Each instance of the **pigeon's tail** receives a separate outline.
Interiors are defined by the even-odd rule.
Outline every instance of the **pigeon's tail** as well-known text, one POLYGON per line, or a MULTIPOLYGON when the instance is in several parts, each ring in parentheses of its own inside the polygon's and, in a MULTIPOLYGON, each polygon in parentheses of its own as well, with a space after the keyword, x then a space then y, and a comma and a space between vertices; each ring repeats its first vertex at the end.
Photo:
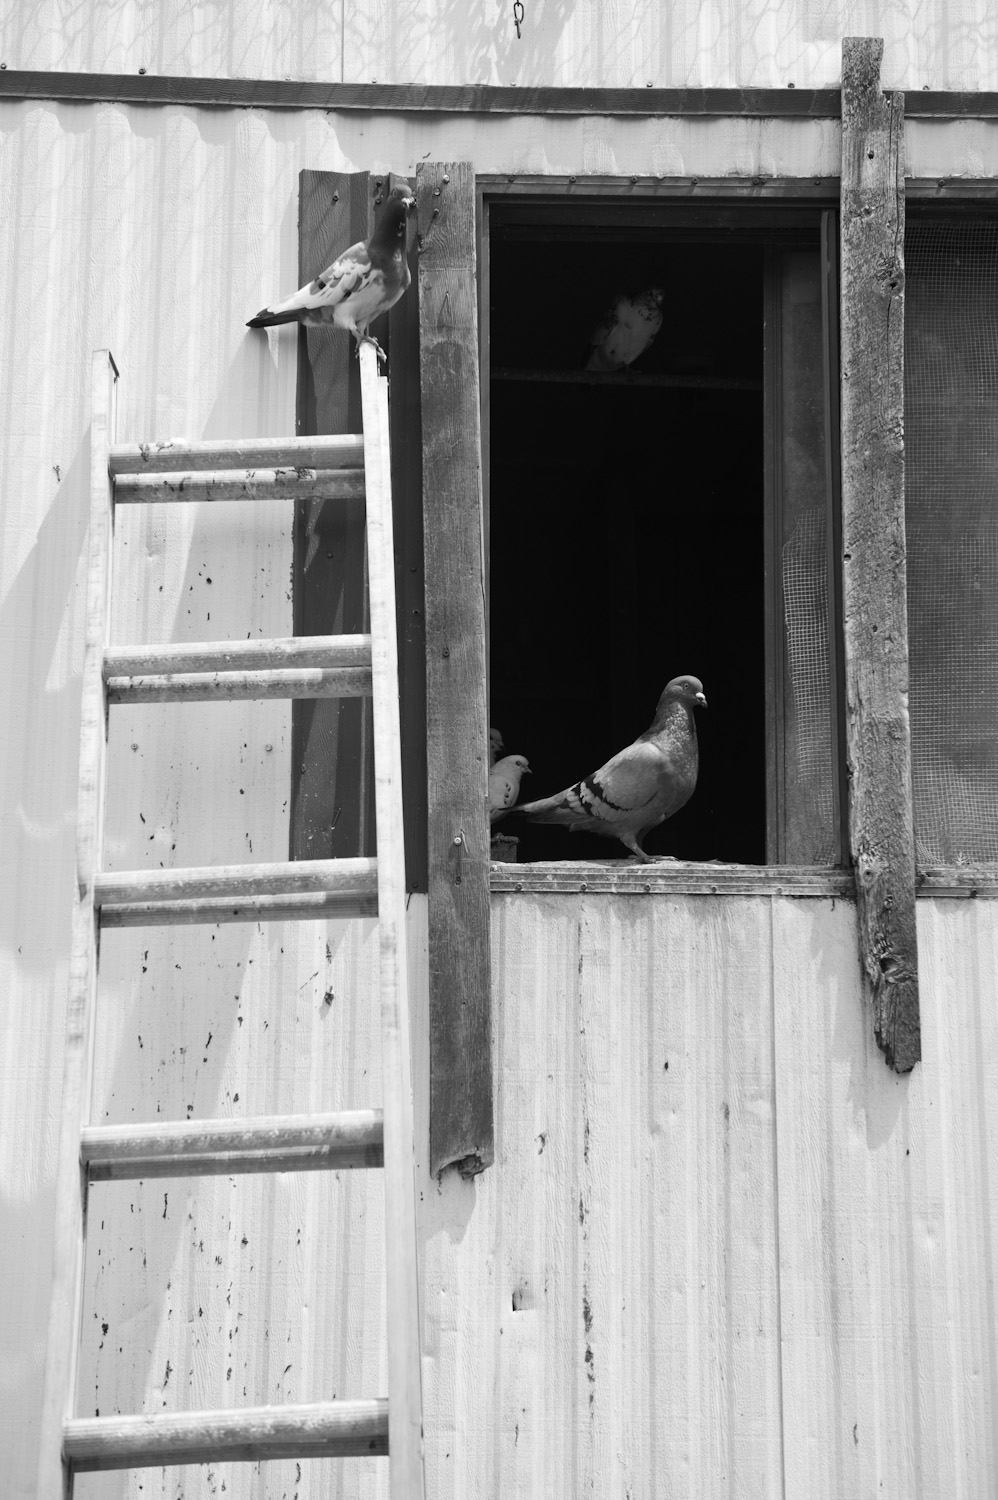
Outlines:
POLYGON ((610 372, 620 369, 620 364, 609 359, 602 345, 593 345, 590 350, 589 356, 584 368, 588 371, 610 372))
POLYGON ((299 321, 299 310, 293 310, 279 311, 265 308, 247 322, 246 326, 250 328, 258 328, 299 321))
POLYGON ((553 796, 535 801, 514 806, 508 809, 509 814, 526 816, 535 822, 552 824, 577 825, 581 817, 586 817, 579 805, 577 798, 573 798, 571 793, 562 792, 553 796))

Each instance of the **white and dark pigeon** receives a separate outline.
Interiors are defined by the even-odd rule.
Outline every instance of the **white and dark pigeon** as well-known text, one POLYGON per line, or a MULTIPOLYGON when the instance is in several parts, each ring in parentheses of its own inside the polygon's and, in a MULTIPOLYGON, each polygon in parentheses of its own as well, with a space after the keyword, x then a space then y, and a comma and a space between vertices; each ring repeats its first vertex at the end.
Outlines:
POLYGON ((664 292, 658 288, 649 288, 635 295, 619 294, 614 300, 601 321, 593 331, 590 342, 592 346, 585 368, 589 370, 607 372, 621 370, 631 365, 651 344, 662 326, 664 292))
POLYGON ((530 767, 525 757, 514 753, 495 762, 490 771, 488 791, 490 823, 498 822, 514 805, 519 795, 522 776, 530 773, 530 767))
POLYGON ((252 329, 297 321, 310 326, 335 326, 351 332, 359 346, 366 341, 374 344, 380 359, 385 359, 379 345, 369 332, 369 324, 396 304, 410 285, 411 277, 406 254, 407 219, 416 202, 408 183, 400 182, 391 191, 370 239, 347 248, 326 270, 291 296, 262 309, 246 325, 252 329))
POLYGON ((535 822, 564 825, 571 831, 585 831, 617 839, 643 863, 670 857, 647 855, 641 844, 646 835, 688 802, 696 787, 698 771, 698 744, 693 710, 707 706, 702 684, 695 676, 685 675, 672 679, 661 694, 652 725, 632 744, 618 753, 597 771, 554 796, 517 806, 512 811, 535 822))

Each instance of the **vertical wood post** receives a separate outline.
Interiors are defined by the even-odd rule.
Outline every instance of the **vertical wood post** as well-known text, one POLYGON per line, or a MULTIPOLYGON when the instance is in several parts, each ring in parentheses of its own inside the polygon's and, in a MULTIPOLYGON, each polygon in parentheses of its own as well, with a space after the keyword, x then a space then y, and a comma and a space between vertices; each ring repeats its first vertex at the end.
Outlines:
POLYGON ((419 273, 420 348, 426 613, 430 1024, 430 1170, 435 1175, 455 1162, 465 1174, 483 1170, 494 1157, 489 928, 490 833, 487 812, 488 776, 480 418, 479 402, 474 170, 470 163, 420 163, 416 183, 422 250, 419 273))
POLYGON ((908 674, 903 444, 904 230, 903 94, 885 95, 880 88, 881 38, 847 38, 843 41, 841 216, 841 348, 842 570, 850 845, 856 879, 862 964, 871 994, 875 1037, 890 1066, 900 1073, 911 1069, 920 1056, 908 674))

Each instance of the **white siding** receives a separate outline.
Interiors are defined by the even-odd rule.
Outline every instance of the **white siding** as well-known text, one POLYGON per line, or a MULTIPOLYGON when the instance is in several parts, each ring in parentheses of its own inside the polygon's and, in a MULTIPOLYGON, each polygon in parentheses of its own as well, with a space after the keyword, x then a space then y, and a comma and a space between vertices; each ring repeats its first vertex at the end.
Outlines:
MULTIPOLYGON (((422 1182, 428 1459, 435 1496, 695 1495, 980 1496, 996 1489, 992 1169, 995 1158, 997 908, 983 903, 920 902, 926 1061, 907 1082, 891 1078, 871 1048, 859 998, 852 909, 823 902, 609 900, 502 896, 495 903, 499 1162, 475 1184, 422 1182)), ((440 119, 4 103, 0 109, 0 994, 0 1433, 6 1495, 33 1496, 73 862, 90 351, 110 345, 122 369, 119 436, 217 437, 293 431, 294 334, 249 334, 244 317, 296 280, 296 186, 299 167, 410 169, 423 155, 473 158, 481 171, 829 175, 837 171, 838 127, 751 121, 440 119)), ((379 1178, 214 1182, 96 1190, 87 1330, 96 1406, 277 1399, 370 1391, 381 1355, 379 1178)), ((376 1099, 371 930, 317 926, 292 934, 246 928, 109 935, 97 1118, 181 1117, 376 1099)), ((115 715, 108 855, 113 866, 281 856, 286 848, 289 754, 286 705, 124 709, 115 715)), ((173 640, 289 631, 290 513, 273 505, 121 517, 117 638, 173 640)), ((1 60, 38 66, 106 66, 138 33, 174 50, 135 66, 281 74, 295 66, 235 45, 227 62, 194 11, 182 47, 178 8, 92 9, 92 25, 25 6, 1 60), (60 35, 68 49, 62 62, 43 52, 60 35)), ((998 161, 993 126, 911 127, 909 171, 944 174, 998 161)), ((327 1489, 286 1465, 268 1489, 250 1466, 226 1474, 227 1494, 375 1494, 384 1466, 368 1463, 327 1489)), ((538 81, 630 81, 578 38, 597 12, 537 9, 569 48, 550 57, 593 57, 594 73, 538 81)), ((953 20, 924 82, 975 84, 966 63, 987 33, 953 20)), ((428 21, 387 8, 375 18, 410 76, 425 63, 428 21)), ((699 52, 721 71, 655 81, 729 82, 731 37, 702 11, 699 52)), ((425 910, 412 903, 416 991, 425 1007, 425 910)), ((150 1473, 128 1492, 176 1497, 179 1476, 150 1473)), ((88 1480, 83 1494, 124 1494, 127 1480, 88 1480)), ((471 45, 444 78, 475 76, 471 45)), ((180 1475, 187 1500, 220 1481, 180 1475)), ((646 53, 644 11, 627 44, 646 53)), ((676 68, 685 24, 672 12, 676 68)), ((738 82, 780 81, 748 70, 738 82)), ((266 10, 259 36, 278 35, 266 10)))
POLYGON ((674 4, 608 0, 538 0, 527 7, 521 41, 516 40, 510 0, 456 6, 443 0, 334 0, 307 8, 293 0, 233 0, 224 7, 205 0, 96 0, 75 8, 63 0, 16 0, 0 27, 0 58, 13 68, 236 77, 270 77, 354 82, 493 83, 510 85, 609 86, 830 86, 839 80, 842 35, 879 35, 885 38, 885 81, 895 88, 993 89, 998 17, 988 0, 934 1, 916 6, 901 0, 785 0, 776 6, 765 0, 679 0, 674 4))
MULTIPOLYGON (((439 1500, 596 1494, 740 1500, 747 1492, 789 1500, 986 1496, 998 1487, 992 1168, 998 1103, 998 906, 981 903, 920 902, 925 1061, 908 1080, 890 1075, 872 1043, 859 992, 854 910, 847 901, 519 895, 494 897, 497 1165, 473 1183, 420 1179, 428 1491, 439 1500)), ((362 1393, 378 1381, 382 1320, 379 1177, 119 1187, 91 1247, 87 1347, 100 1409, 362 1393)), ((376 1093, 371 934, 336 934, 328 957, 321 928, 288 943, 258 936, 223 954, 209 935, 185 1005, 129 1007, 116 955, 101 1093, 116 1120, 141 1107, 239 1108, 368 1102, 376 1093), (177 1012, 190 1045, 186 1060, 165 1040, 177 1012)), ((384 1465, 281 1466, 276 1475, 247 1465, 141 1475, 143 1497, 253 1496, 384 1495, 384 1465)), ((419 1121, 425 1125, 425 907, 413 912, 419 1121)), ((139 1495, 135 1478, 90 1476, 80 1487, 86 1499, 139 1495)))

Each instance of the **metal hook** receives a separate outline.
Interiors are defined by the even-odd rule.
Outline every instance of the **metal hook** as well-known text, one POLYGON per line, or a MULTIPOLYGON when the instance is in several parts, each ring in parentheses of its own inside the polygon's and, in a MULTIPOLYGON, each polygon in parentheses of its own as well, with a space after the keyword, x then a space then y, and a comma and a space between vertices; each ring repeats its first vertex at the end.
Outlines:
POLYGON ((521 0, 513 0, 513 15, 517 39, 521 39, 521 27, 524 17, 524 7, 521 0))

